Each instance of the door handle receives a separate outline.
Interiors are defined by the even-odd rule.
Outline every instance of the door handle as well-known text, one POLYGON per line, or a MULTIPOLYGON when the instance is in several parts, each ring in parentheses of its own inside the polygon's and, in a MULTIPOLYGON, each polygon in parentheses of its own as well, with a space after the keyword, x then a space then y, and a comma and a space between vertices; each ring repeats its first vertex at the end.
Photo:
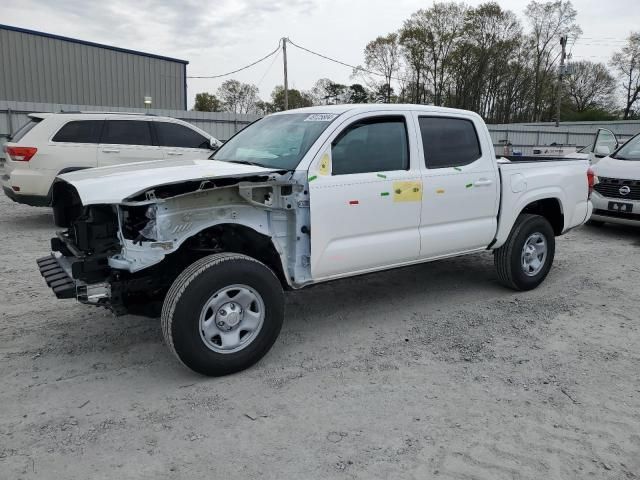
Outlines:
POLYGON ((102 152, 107 153, 118 153, 121 151, 118 149, 103 149, 102 152))
POLYGON ((493 181, 489 179, 483 178, 474 182, 474 186, 479 187, 484 186, 488 186, 492 185, 493 181))
POLYGON ((184 154, 181 152, 177 152, 169 151, 171 152, 167 152, 167 155, 176 156, 180 156, 184 154))

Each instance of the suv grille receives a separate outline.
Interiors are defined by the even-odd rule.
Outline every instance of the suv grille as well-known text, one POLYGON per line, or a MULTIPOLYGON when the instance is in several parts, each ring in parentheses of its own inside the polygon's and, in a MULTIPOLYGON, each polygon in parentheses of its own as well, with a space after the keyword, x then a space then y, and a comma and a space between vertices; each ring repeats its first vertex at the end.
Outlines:
POLYGON ((599 183, 594 188, 597 192, 606 197, 611 198, 634 200, 640 200, 640 180, 619 179, 606 177, 599 177, 599 183), (620 193, 620 189, 625 186, 628 187, 630 191, 626 194, 620 193))

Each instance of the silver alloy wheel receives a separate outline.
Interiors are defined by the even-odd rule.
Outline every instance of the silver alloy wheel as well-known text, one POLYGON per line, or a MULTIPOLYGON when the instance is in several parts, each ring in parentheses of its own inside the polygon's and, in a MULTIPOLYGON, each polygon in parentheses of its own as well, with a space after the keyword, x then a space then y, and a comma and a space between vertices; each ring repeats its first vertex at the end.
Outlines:
POLYGON ((538 232, 531 234, 524 243, 521 256, 521 265, 524 272, 527 276, 536 276, 542 269, 544 267, 547 255, 547 242, 545 236, 538 232))
POLYGON ((201 337, 207 347, 218 353, 233 353, 243 349, 255 340, 263 325, 265 316, 265 304, 259 293, 251 287, 244 285, 231 285, 217 291, 205 304, 201 312, 199 324, 201 337))

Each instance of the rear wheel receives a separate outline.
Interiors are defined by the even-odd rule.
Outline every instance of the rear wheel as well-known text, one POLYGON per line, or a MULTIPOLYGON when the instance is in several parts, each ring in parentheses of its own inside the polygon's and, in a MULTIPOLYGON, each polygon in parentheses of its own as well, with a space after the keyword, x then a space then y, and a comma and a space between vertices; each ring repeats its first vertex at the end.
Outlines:
POLYGON ((529 290, 537 287, 546 277, 552 265, 555 251, 555 235, 550 223, 543 217, 538 215, 522 214, 518 218, 505 244, 494 252, 494 261, 500 281, 506 286, 515 290, 529 290))
POLYGON ((164 339, 171 350, 186 366, 199 373, 211 376, 225 375, 248 368, 263 357, 274 343, 280 331, 284 316, 284 300, 281 285, 272 270, 258 261, 244 255, 227 253, 208 256, 191 265, 174 282, 168 293, 163 306, 161 318, 164 339))

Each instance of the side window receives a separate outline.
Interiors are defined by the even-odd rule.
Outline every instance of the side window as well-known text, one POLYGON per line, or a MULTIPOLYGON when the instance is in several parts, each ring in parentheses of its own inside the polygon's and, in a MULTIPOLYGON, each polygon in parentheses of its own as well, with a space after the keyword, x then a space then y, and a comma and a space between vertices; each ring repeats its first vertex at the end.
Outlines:
POLYGON ((460 166, 470 164, 482 156, 479 142, 475 128, 472 121, 464 119, 440 117, 420 117, 419 121, 426 166, 431 169, 460 166))
POLYGON ((108 144, 137 145, 152 145, 150 125, 150 121, 120 120, 108 120, 106 121, 101 143, 108 144))
POLYGON ((103 122, 103 120, 82 120, 78 121, 71 121, 67 123, 56 133, 52 139, 53 142, 84 143, 99 143, 103 122))
POLYGON ((371 172, 407 170, 409 166, 409 157, 406 124, 403 116, 389 116, 362 120, 347 127, 332 143, 332 175, 339 175, 371 172))
POLYGON ((205 149, 209 148, 209 140, 195 131, 183 125, 174 123, 155 121, 157 131, 158 141, 160 146, 188 148, 200 148, 205 149))

